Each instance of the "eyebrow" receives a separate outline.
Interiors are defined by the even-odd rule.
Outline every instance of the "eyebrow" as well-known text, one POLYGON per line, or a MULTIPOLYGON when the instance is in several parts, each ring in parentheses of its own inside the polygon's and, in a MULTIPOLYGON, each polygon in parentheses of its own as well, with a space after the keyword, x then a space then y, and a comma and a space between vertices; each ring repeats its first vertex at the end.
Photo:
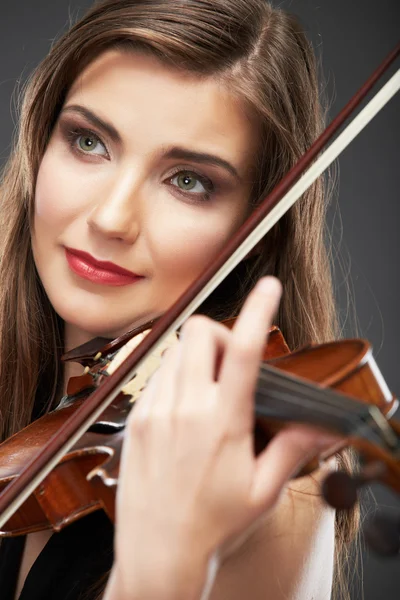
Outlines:
MULTIPOLYGON (((203 164, 209 164, 224 168, 226 170, 237 179, 241 181, 239 174, 233 165, 226 160, 216 155, 193 151, 183 147, 176 146, 169 149, 163 157, 169 159, 187 160, 203 164)), ((80 114, 85 118, 93 125, 109 135, 114 142, 121 144, 122 140, 120 135, 116 128, 108 122, 104 120, 87 108, 80 105, 73 104, 67 106, 62 110, 62 114, 66 112, 74 112, 80 114)))
POLYGON ((114 142, 119 143, 123 143, 120 135, 113 125, 97 116, 97 115, 90 110, 80 105, 72 105, 68 105, 63 109, 61 114, 68 112, 74 112, 79 114, 86 118, 91 124, 100 129, 107 134, 114 142))
POLYGON ((166 158, 178 159, 191 161, 203 164, 209 164, 221 167, 228 171, 236 178, 240 181, 242 181, 236 169, 227 161, 218 156, 206 153, 195 152, 181 147, 172 147, 165 155, 166 158))

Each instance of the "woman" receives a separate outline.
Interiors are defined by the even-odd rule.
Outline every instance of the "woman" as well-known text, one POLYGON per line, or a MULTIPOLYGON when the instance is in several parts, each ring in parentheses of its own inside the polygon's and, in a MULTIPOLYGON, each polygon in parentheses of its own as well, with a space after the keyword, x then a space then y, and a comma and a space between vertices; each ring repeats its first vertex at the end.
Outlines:
MULTIPOLYGON (((96 6, 54 46, 27 86, 16 146, 4 173, 1 195, 2 232, 0 321, 3 359, 0 363, 3 439, 61 401, 69 377, 81 372, 74 367, 60 368, 60 354, 96 336, 114 337, 163 313, 212 260, 254 207, 312 143, 323 126, 313 52, 294 18, 260 0, 106 0, 96 6)), ((292 347, 333 338, 337 329, 324 233, 325 200, 321 181, 317 182, 201 308, 206 316, 196 316, 184 326, 181 342, 166 357, 129 418, 121 466, 113 558, 110 548, 114 531, 101 514, 84 520, 54 536, 44 531, 3 545, 3 581, 11 598, 156 598, 302 598, 331 598, 334 564, 338 589, 343 551, 356 525, 355 515, 337 515, 323 504, 318 493, 321 479, 334 464, 327 465, 312 476, 287 483, 307 459, 333 444, 331 437, 307 427, 294 427, 277 437, 257 459, 252 454, 252 397, 264 334, 274 319, 292 347), (215 321, 241 312, 232 334, 215 321), (280 287, 275 278, 265 278, 248 294, 262 275, 273 275, 281 281, 284 293, 278 310, 280 287)), ((347 465, 346 454, 337 460, 347 465)))

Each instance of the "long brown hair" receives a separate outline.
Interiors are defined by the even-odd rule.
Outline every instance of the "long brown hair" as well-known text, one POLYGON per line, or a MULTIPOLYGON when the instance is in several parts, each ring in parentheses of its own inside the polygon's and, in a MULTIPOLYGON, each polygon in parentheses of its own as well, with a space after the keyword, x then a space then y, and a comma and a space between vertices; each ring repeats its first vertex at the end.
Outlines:
MULTIPOLYGON (((218 78, 241 102, 245 110, 259 125, 259 153, 253 158, 256 169, 250 207, 266 195, 312 143, 323 127, 316 61, 312 48, 294 17, 262 0, 104 0, 98 3, 56 43, 32 76, 26 88, 21 110, 19 130, 14 149, 3 174, 0 192, 0 385, 1 437, 6 437, 30 422, 36 397, 49 408, 55 400, 63 380, 59 357, 63 347, 63 326, 47 298, 35 268, 30 239, 36 178, 42 157, 69 88, 85 66, 103 51, 114 46, 124 51, 138 50, 151 53, 171 67, 206 77, 218 78)), ((283 282, 284 292, 277 321, 292 349, 310 342, 323 342, 338 335, 333 289, 326 241, 325 218, 327 199, 321 177, 266 237, 257 256, 243 264, 203 309, 213 316, 220 317, 237 312, 246 294, 260 276, 267 273, 276 275, 283 282)), ((337 515, 337 566, 356 528, 356 512, 337 515)), ((345 453, 339 460, 350 468, 349 457, 345 453)))

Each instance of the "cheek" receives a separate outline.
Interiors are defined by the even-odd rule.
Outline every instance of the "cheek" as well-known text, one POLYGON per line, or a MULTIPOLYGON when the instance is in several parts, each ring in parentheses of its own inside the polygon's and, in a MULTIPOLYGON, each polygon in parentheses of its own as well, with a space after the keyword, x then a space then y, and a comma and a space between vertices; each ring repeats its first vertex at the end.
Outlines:
POLYGON ((57 233, 60 228, 65 228, 81 211, 85 209, 86 203, 90 201, 90 195, 88 191, 95 191, 96 187, 93 182, 88 182, 87 174, 72 165, 66 156, 50 146, 43 158, 39 169, 35 193, 35 230, 40 227, 51 227, 53 233, 57 233), (85 194, 81 191, 85 189, 85 194))
POLYGON ((159 272, 175 283, 180 282, 182 286, 186 285, 196 278, 201 272, 219 253, 227 241, 231 237, 242 221, 241 215, 217 210, 206 207, 204 210, 188 210, 179 215, 175 212, 175 218, 170 217, 172 213, 162 219, 160 214, 152 221, 157 224, 153 229, 150 241, 150 248, 155 264, 159 266, 159 272))
POLYGON ((38 174, 35 193, 35 219, 40 221, 52 223, 58 219, 63 213, 67 204, 62 201, 61 197, 65 189, 64 185, 65 181, 61 181, 58 175, 58 170, 51 159, 50 154, 45 154, 41 163, 38 174))

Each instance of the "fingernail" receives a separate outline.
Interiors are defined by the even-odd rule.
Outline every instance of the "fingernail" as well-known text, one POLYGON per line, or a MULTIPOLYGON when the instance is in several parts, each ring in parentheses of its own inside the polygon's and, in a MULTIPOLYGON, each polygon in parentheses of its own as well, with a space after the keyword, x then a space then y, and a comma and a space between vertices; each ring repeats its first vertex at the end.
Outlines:
POLYGON ((276 278, 272 276, 267 276, 261 278, 257 283, 256 287, 258 291, 266 295, 271 295, 275 293, 281 292, 282 288, 280 281, 276 278))

